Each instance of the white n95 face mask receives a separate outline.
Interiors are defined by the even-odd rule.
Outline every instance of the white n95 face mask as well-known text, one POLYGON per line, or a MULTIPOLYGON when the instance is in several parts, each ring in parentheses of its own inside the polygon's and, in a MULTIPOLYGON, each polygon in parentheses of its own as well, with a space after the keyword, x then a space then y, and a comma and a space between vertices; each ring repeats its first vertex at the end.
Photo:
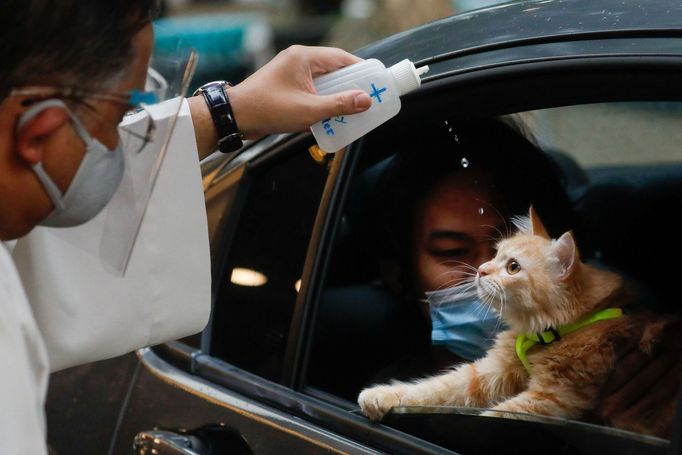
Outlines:
POLYGON ((125 163, 120 141, 114 150, 110 150, 100 142, 89 134, 75 114, 60 99, 50 99, 35 104, 23 114, 19 121, 18 129, 46 109, 56 107, 62 108, 69 114, 74 129, 86 145, 86 150, 78 169, 64 195, 51 178, 45 171, 41 162, 34 165, 33 169, 54 204, 55 208, 39 225, 54 227, 71 227, 85 223, 97 215, 113 197, 120 183, 124 173, 125 163))

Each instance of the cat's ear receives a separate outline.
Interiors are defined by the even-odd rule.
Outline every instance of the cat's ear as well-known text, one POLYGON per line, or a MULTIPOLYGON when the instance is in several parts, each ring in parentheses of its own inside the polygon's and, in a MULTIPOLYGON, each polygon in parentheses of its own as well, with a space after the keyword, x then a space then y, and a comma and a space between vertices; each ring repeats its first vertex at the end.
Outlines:
POLYGON ((560 268, 559 275, 559 280, 565 280, 571 277, 578 267, 580 263, 577 247, 571 231, 565 233, 557 240, 552 245, 552 250, 558 259, 560 268))
POLYGON ((529 216, 531 224, 531 234, 542 237, 548 239, 552 239, 549 235, 533 206, 531 204, 529 211, 529 216))

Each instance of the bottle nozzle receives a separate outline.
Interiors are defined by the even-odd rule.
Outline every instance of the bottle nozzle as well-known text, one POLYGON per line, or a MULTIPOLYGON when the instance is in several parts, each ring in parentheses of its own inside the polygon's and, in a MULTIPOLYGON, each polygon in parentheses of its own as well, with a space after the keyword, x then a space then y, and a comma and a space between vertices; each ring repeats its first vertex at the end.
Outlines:
POLYGON ((420 76, 429 70, 428 66, 423 66, 417 69, 411 61, 406 59, 391 66, 389 69, 393 77, 399 91, 399 95, 405 94, 420 87, 421 85, 421 81, 420 76))

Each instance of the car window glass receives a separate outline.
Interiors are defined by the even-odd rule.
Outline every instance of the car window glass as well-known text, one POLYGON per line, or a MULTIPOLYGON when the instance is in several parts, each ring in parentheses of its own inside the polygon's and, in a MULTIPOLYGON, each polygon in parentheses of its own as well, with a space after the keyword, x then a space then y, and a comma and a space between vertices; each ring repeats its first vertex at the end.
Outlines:
MULTIPOLYGON (((212 329, 211 354, 239 367, 272 380, 279 380, 293 311, 313 224, 328 173, 327 168, 316 164, 303 147, 289 150, 286 156, 276 156, 263 163, 255 165, 239 185, 247 185, 245 198, 227 254, 226 265, 215 303, 212 329)), ((227 223, 224 236, 235 226, 227 223)))
MULTIPOLYGON (((224 230, 224 220, 229 217, 233 210, 240 179, 243 173, 239 170, 231 172, 225 176, 216 174, 226 167, 228 157, 221 153, 212 156, 202 162, 201 168, 203 179, 207 221, 209 237, 210 256, 213 267, 220 262, 220 257, 225 241, 222 229, 224 230)), ((202 333, 198 333, 178 340, 193 348, 200 349, 201 345, 202 333)))
MULTIPOLYGON (((682 102, 642 102, 571 106, 515 114, 501 120, 522 122, 524 133, 533 138, 552 171, 537 178, 543 182, 537 185, 542 193, 550 178, 563 192, 570 214, 560 215, 562 202, 551 194, 540 194, 542 213, 550 219, 551 231, 555 239, 572 227, 583 261, 619 272, 638 287, 639 305, 660 315, 679 311, 675 279, 670 278, 680 273, 679 259, 682 255, 682 243, 675 238, 675 212, 682 202, 682 155, 679 150, 682 137, 682 102)), ((395 380, 412 380, 441 372, 453 364, 445 344, 433 348, 431 314, 403 268, 399 270, 382 256, 382 238, 390 237, 400 229, 396 222, 382 231, 376 223, 377 204, 371 203, 393 163, 416 144, 394 143, 376 148, 370 138, 362 146, 365 157, 350 184, 337 232, 318 312, 307 372, 307 385, 355 403, 362 388, 395 380)), ((441 255, 441 264, 464 262, 462 258, 472 247, 458 240, 446 239, 432 247, 441 255)), ((457 123, 438 118, 432 122, 452 131, 452 154, 466 137, 457 137, 457 123)), ((438 431, 422 421, 421 434, 436 440, 438 431)), ((497 239, 508 225, 498 223, 490 229, 489 238, 497 239)), ((395 415, 386 421, 408 432, 412 423, 406 425, 395 415)), ((430 152, 427 139, 421 139, 418 150, 426 161, 430 152)), ((466 167, 477 159, 475 155, 457 157, 460 166, 466 167)), ((646 445, 665 445, 662 439, 634 438, 646 445)), ((670 398, 666 405, 671 407, 678 389, 676 383, 669 388, 670 398)), ((652 414, 660 418, 665 406, 659 402, 652 414)), ((506 190, 520 184, 526 175, 511 181, 506 190)), ((481 185, 481 179, 470 178, 469 185, 481 185)), ((481 203, 479 215, 492 208, 481 203)), ((414 209, 407 218, 415 222, 414 209)), ((458 193, 463 198, 467 190, 460 188, 458 193)), ((399 192, 391 196, 400 200, 399 192)))
POLYGON ((682 105, 678 102, 623 102, 582 105, 532 111, 523 115, 525 122, 542 147, 554 150, 560 150, 572 157, 581 167, 590 168, 612 165, 649 165, 682 162, 682 156, 678 144, 682 143, 682 130, 679 126, 682 115, 682 105))

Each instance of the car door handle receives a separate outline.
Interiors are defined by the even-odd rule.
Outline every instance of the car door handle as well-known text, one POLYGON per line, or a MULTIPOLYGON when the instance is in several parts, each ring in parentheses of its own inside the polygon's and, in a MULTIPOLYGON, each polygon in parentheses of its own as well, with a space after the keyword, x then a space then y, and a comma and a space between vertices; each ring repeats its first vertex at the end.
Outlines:
POLYGON ((133 446, 135 455, 204 455, 208 454, 208 446, 195 436, 159 430, 160 431, 146 431, 138 433, 135 437, 133 446))

